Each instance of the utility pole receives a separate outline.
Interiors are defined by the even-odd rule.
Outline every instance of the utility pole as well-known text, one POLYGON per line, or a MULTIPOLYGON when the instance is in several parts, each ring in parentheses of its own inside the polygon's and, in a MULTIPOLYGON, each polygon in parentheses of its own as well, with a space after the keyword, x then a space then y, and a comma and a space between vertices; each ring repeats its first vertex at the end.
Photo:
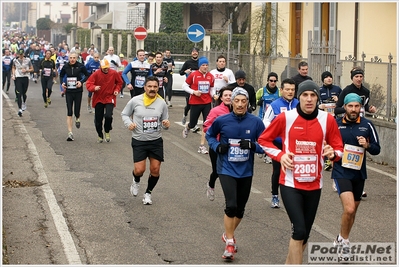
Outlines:
POLYGON ((228 30, 228 40, 227 57, 227 68, 229 68, 230 56, 230 45, 232 38, 232 22, 233 12, 231 12, 229 17, 228 30))

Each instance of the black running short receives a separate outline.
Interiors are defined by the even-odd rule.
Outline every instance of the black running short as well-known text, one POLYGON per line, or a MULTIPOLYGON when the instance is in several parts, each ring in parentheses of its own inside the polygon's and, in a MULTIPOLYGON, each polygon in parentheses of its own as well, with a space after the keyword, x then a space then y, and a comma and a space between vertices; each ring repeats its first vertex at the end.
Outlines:
POLYGON ((355 202, 356 201, 360 201, 363 192, 365 181, 366 180, 359 178, 361 179, 334 179, 335 184, 336 184, 338 195, 342 194, 341 193, 349 191, 353 193, 355 202))
POLYGON ((155 140, 147 141, 140 141, 133 138, 132 139, 131 144, 133 151, 133 159, 134 163, 142 161, 148 158, 153 158, 161 162, 165 161, 164 160, 163 141, 162 137, 155 140))

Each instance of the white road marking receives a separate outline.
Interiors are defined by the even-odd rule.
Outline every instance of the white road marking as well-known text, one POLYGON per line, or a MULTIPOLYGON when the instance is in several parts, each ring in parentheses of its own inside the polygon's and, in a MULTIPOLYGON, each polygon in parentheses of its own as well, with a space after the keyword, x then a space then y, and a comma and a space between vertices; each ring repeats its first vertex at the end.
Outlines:
MULTIPOLYGON (((22 121, 16 122, 20 132, 22 133, 25 141, 28 146, 28 151, 31 155, 32 161, 34 168, 38 175, 38 181, 44 184, 40 187, 43 191, 44 195, 46 199, 58 233, 69 265, 82 265, 82 263, 74 242, 64 217, 51 188, 36 148, 22 121)), ((10 108, 14 106, 8 100, 7 102, 10 108)), ((5 95, 3 90, 3 96, 5 95)), ((9 99, 7 95, 5 97, 9 99)))

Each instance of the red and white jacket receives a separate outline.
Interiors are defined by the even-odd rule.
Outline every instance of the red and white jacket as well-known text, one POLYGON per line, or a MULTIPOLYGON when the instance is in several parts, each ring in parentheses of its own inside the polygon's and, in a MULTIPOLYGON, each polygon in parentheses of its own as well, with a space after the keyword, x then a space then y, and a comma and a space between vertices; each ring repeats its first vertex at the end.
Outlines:
POLYGON ((294 158, 294 170, 280 171, 279 184, 294 188, 305 190, 314 190, 322 188, 323 184, 322 175, 324 160, 323 153, 324 141, 334 149, 336 157, 333 161, 337 161, 343 156, 343 145, 341 135, 334 117, 326 112, 319 110, 316 118, 308 120, 300 116, 297 110, 291 110, 282 113, 276 117, 265 131, 259 137, 258 142, 272 159, 280 162, 282 156, 287 153, 291 152, 295 154, 294 158), (273 141, 277 137, 282 137, 282 151, 273 145, 273 141))
POLYGON ((189 101, 189 105, 197 105, 208 104, 212 102, 212 97, 215 93, 214 84, 214 76, 208 71, 205 75, 198 70, 191 72, 186 79, 184 85, 183 83, 183 88, 186 92, 191 94, 189 101), (193 94, 193 91, 201 91, 201 96, 197 96, 193 94))

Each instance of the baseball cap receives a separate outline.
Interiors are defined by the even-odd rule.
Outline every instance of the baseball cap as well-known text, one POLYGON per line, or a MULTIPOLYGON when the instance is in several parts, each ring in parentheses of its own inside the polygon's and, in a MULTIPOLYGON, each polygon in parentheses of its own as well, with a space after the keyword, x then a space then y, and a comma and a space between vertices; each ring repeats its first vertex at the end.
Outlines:
POLYGON ((119 54, 119 58, 120 57, 124 58, 124 54, 120 53, 122 54, 119 54))
POLYGON ((110 65, 108 60, 106 59, 104 59, 100 61, 100 65, 102 69, 106 68, 110 68, 110 65))
POLYGON ((24 50, 23 49, 19 49, 18 52, 19 56, 21 54, 24 54, 24 50))

